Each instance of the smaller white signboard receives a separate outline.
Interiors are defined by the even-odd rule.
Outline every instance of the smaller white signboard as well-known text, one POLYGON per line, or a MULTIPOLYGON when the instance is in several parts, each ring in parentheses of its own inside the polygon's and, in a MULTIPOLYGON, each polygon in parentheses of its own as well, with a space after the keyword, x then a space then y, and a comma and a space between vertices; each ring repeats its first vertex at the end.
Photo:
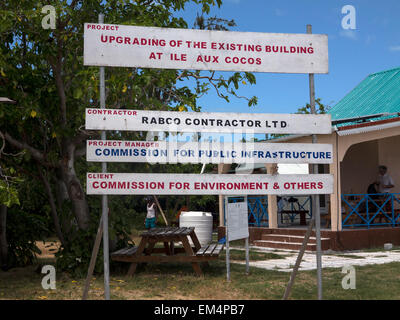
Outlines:
POLYGON ((310 114, 277 114, 255 113, 226 113, 159 111, 122 109, 108 109, 86 108, 86 129, 91 130, 147 131, 186 132, 211 132, 238 133, 305 134, 330 134, 332 130, 331 117, 329 114, 314 115, 310 114))
POLYGON ((227 203, 227 210, 226 214, 228 215, 227 224, 229 235, 229 241, 232 241, 240 239, 244 239, 249 236, 248 223, 248 211, 247 202, 238 202, 234 203, 227 203))

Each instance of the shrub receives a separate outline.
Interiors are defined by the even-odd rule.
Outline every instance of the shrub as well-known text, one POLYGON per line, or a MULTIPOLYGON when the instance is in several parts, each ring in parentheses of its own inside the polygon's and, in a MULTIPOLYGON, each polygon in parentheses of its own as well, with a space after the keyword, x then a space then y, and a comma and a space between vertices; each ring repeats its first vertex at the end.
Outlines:
POLYGON ((40 216, 20 210, 19 208, 9 208, 7 215, 7 224, 6 228, 8 244, 8 267, 20 267, 29 265, 35 262, 36 258, 35 254, 40 254, 41 252, 34 242, 37 241, 44 240, 49 231, 46 226, 46 219, 40 216))

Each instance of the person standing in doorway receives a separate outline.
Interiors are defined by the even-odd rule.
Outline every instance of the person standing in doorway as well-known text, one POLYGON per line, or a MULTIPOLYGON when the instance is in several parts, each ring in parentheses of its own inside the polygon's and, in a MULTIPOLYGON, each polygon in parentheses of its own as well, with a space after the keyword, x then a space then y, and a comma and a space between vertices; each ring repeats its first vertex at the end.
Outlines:
POLYGON ((154 201, 150 198, 148 198, 147 207, 147 214, 145 220, 145 228, 148 229, 155 228, 156 226, 156 221, 157 217, 156 210, 156 205, 154 201))
POLYGON ((382 165, 381 164, 378 168, 379 172, 378 178, 376 182, 376 184, 378 187, 378 192, 381 193, 390 193, 391 189, 394 188, 394 182, 392 178, 387 172, 388 171, 386 166, 382 165))
MULTIPOLYGON (((393 211, 392 204, 388 195, 391 191, 392 188, 394 188, 394 182, 392 178, 387 172, 388 171, 386 166, 382 165, 381 164, 378 168, 379 172, 378 178, 376 182, 377 188, 378 186, 378 192, 382 194, 380 195, 379 195, 381 203, 380 206, 384 203, 384 205, 383 210, 389 214, 393 211)), ((379 215, 379 222, 382 222, 383 216, 384 215, 379 215)))

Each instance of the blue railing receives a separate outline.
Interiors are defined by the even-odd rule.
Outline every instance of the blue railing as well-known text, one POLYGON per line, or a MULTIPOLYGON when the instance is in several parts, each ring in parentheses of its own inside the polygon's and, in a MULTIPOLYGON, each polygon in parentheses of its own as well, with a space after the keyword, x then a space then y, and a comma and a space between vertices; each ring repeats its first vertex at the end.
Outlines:
MULTIPOLYGON (((248 212, 248 218, 249 226, 260 227, 268 227, 268 202, 266 194, 265 196, 247 196, 248 212)), ((240 202, 244 201, 244 197, 229 197, 229 202, 240 202)), ((225 218, 225 210, 224 212, 224 220, 225 218)))
POLYGON ((345 212, 342 216, 342 228, 355 227, 366 227, 368 228, 376 226, 390 226, 394 227, 400 225, 400 209, 396 209, 395 206, 400 204, 400 193, 387 193, 383 194, 341 194, 342 204, 342 208, 345 212))

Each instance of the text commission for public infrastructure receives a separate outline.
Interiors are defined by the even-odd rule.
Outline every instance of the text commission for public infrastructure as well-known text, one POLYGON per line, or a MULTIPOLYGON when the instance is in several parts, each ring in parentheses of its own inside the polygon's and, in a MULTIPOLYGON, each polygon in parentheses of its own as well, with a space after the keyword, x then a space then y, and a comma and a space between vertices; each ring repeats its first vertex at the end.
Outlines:
POLYGON ((176 156, 187 157, 210 158, 246 158, 251 159, 255 158, 262 159, 329 159, 333 158, 331 152, 327 152, 295 151, 284 151, 286 150, 272 152, 259 150, 243 150, 239 152, 234 150, 185 150, 187 149, 181 150, 154 149, 122 148, 118 149, 110 148, 99 148, 95 149, 95 156, 115 157, 161 157, 176 156))

